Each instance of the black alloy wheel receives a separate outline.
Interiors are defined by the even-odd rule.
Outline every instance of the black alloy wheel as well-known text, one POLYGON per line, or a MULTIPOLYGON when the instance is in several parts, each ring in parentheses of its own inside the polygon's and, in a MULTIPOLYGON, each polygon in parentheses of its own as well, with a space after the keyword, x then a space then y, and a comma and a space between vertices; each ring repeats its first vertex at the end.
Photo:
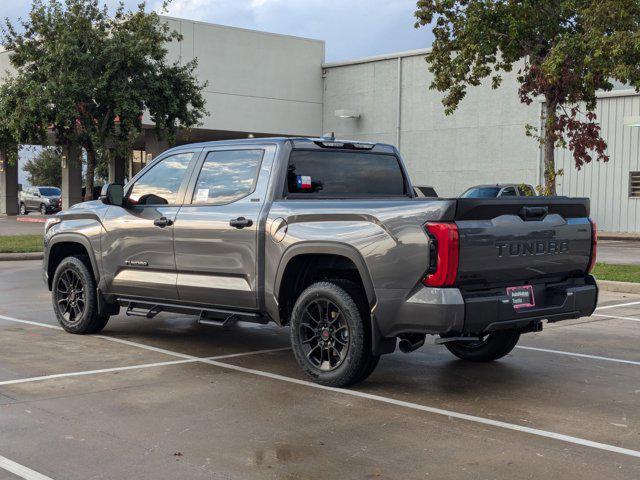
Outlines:
POLYGON ((57 278, 54 294, 59 313, 65 321, 67 325, 72 326, 80 322, 86 309, 86 287, 80 275, 72 268, 66 268, 57 278))
POLYGON ((364 381, 374 370, 378 362, 379 356, 374 356, 372 350, 370 313, 366 298, 361 288, 349 281, 337 279, 317 282, 309 286, 299 295, 291 312, 290 333, 292 348, 297 362, 304 372, 316 383, 334 387, 344 387, 364 381))
POLYGON ((84 256, 71 256, 63 259, 57 267, 52 280, 52 301, 55 314, 60 325, 68 332, 76 334, 90 334, 99 332, 105 327, 109 319, 109 315, 101 315, 99 311, 96 284, 88 257, 84 256))
POLYGON ((305 304, 303 317, 298 325, 298 337, 304 353, 309 362, 321 371, 331 371, 337 369, 344 361, 348 353, 350 342, 350 331, 344 314, 336 304, 327 298, 316 298, 305 304))

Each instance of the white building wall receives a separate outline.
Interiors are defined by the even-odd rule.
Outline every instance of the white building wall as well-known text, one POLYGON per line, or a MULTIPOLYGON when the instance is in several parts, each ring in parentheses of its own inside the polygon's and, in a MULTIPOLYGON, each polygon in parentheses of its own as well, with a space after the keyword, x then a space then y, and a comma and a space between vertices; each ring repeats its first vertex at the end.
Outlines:
POLYGON ((453 115, 445 116, 440 93, 429 89, 432 77, 424 60, 425 51, 401 53, 400 137, 399 146, 397 140, 398 79, 398 59, 391 56, 351 62, 325 64, 323 132, 335 132, 337 137, 391 143, 399 147, 414 183, 434 186, 441 196, 456 196, 470 186, 483 183, 514 182, 537 183, 539 150, 535 141, 525 135, 525 124, 539 125, 539 105, 523 106, 518 100, 515 74, 506 75, 503 86, 496 91, 486 86, 469 89, 467 96, 453 115), (340 109, 354 110, 362 116, 358 119, 335 118, 334 111, 340 109))
POLYGON ((565 149, 556 149, 557 168, 564 168, 564 175, 558 178, 558 194, 570 196, 583 196, 591 198, 591 215, 598 224, 599 230, 614 232, 640 232, 640 198, 629 197, 629 171, 640 171, 640 129, 623 125, 625 117, 640 115, 640 96, 631 92, 622 95, 618 92, 598 100, 597 115, 601 128, 601 133, 608 145, 607 153, 611 159, 607 163, 595 162, 585 165, 580 171, 575 168, 571 152, 565 149))
POLYGON ((169 25, 183 35, 183 42, 173 42, 169 47, 170 59, 187 62, 197 57, 199 64, 196 74, 200 80, 209 82, 204 94, 210 116, 204 119, 203 129, 291 135, 318 135, 321 131, 322 105, 322 65, 325 47, 324 41, 275 34, 180 19, 166 18, 169 25))

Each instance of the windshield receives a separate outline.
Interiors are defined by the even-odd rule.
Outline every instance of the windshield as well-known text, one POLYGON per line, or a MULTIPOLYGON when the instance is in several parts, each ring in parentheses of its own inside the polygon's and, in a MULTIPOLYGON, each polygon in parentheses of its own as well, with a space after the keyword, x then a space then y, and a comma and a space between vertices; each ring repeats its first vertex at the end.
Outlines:
POLYGON ((287 193, 314 196, 406 196, 404 176, 397 157, 393 155, 364 152, 342 151, 332 150, 318 151, 294 150, 290 157, 287 175, 287 193))
POLYGON ((44 196, 59 196, 61 195, 61 191, 59 188, 51 187, 40 187, 39 190, 40 194, 44 196))
POLYGON ((484 187, 482 188, 472 188, 468 190, 461 195, 461 198, 493 198, 497 197, 500 191, 500 187, 484 187))

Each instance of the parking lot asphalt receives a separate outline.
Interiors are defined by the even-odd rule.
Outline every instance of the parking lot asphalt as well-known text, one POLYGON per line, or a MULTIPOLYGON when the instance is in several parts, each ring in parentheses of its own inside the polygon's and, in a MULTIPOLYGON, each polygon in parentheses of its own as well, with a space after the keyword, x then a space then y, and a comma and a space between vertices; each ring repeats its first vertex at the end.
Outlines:
POLYGON ((469 364, 456 359, 442 346, 428 345, 408 356, 398 352, 384 357, 375 373, 362 385, 344 390, 319 387, 306 381, 288 349, 288 331, 274 326, 256 326, 242 323, 228 329, 199 325, 193 317, 163 314, 151 320, 121 315, 112 319, 101 335, 74 336, 57 329, 48 293, 42 282, 39 261, 0 263, 0 478, 53 479, 310 479, 379 479, 448 478, 499 479, 529 478, 640 479, 640 296, 603 293, 595 316, 546 326, 543 332, 525 335, 510 356, 491 364, 469 364))
POLYGON ((598 261, 601 262, 613 264, 623 264, 640 265, 640 241, 635 240, 600 240, 598 247, 598 261))

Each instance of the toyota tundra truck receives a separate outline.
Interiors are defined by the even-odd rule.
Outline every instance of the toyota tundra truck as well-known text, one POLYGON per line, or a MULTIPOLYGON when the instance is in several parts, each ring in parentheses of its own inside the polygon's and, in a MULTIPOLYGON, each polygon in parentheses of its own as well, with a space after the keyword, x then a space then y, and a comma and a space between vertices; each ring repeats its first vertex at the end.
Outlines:
POLYGON ((589 199, 558 197, 527 197, 484 199, 417 198, 397 149, 390 145, 320 138, 265 138, 183 145, 167 151, 153 160, 125 186, 106 184, 99 200, 78 204, 46 221, 43 278, 51 291, 54 312, 62 328, 74 334, 97 333, 122 309, 127 315, 151 318, 163 311, 196 315, 201 323, 227 325, 244 321, 288 327, 294 356, 301 369, 319 384, 342 387, 363 381, 374 371, 381 355, 400 350, 408 353, 423 345, 428 334, 463 361, 490 362, 505 356, 513 349, 522 334, 541 330, 544 323, 592 315, 599 292, 591 271, 596 258, 596 226, 589 218, 589 199))

